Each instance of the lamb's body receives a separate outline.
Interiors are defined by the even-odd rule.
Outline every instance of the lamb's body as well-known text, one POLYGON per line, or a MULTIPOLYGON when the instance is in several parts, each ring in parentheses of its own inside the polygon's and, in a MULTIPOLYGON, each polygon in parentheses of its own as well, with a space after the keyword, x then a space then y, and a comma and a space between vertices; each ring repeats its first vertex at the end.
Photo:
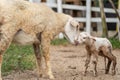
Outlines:
POLYGON ((107 67, 106 69, 106 59, 105 60, 105 67, 106 73, 105 71, 106 75, 109 71, 110 65, 113 60, 113 67, 112 69, 113 73, 114 76, 115 72, 116 62, 116 58, 112 53, 112 45, 108 39, 106 38, 102 38, 94 37, 85 32, 83 32, 79 34, 75 40, 77 43, 84 43, 86 47, 87 53, 87 57, 85 65, 86 66, 85 70, 85 74, 84 72, 85 76, 87 71, 88 65, 90 62, 91 55, 93 55, 93 60, 94 58, 93 62, 94 66, 94 75, 97 76, 97 71, 96 66, 97 68, 98 55, 105 57, 104 58, 108 58, 108 62, 107 67))
MULTIPOLYGON (((40 52, 40 46, 38 45, 41 45, 42 52, 45 59, 47 74, 50 76, 48 77, 52 79, 54 78, 51 71, 50 60, 49 56, 49 52, 50 42, 54 37, 56 35, 60 32, 62 32, 66 33, 66 35, 73 43, 73 40, 71 36, 76 35, 74 34, 76 31, 76 26, 78 26, 78 22, 75 21, 72 17, 61 13, 57 13, 55 12, 44 4, 40 4, 30 3, 26 1, 22 0, 0 0, 0 70, 1 68, 2 60, 2 55, 9 46, 10 45, 12 41, 18 44, 26 45, 27 44, 32 44, 35 52, 36 60, 37 58, 38 71, 40 75, 42 74, 41 67, 41 58, 42 56, 40 52), (73 32, 70 36, 69 33, 71 32, 73 32), (70 29, 74 29, 72 30, 70 31, 70 29), (73 27, 74 28, 69 28, 71 27, 73 27), (68 30, 69 29, 69 32, 68 30)), ((1 70, 0 71, 0 80, 2 80, 1 75, 1 70)))
POLYGON ((93 39, 95 39, 94 45, 95 45, 96 50, 100 50, 98 49, 102 46, 111 47, 112 50, 112 46, 110 42, 107 38, 103 38, 93 37, 93 39))

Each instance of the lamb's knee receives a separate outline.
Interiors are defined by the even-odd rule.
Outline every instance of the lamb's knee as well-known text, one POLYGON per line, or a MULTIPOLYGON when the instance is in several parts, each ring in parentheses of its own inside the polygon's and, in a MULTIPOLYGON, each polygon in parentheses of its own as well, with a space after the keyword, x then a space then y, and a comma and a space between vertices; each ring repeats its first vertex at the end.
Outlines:
POLYGON ((115 66, 117 64, 117 60, 115 56, 113 56, 113 61, 115 66))
POLYGON ((115 75, 116 74, 116 70, 115 70, 117 62, 116 58, 117 57, 113 56, 113 66, 112 71, 112 75, 115 75))

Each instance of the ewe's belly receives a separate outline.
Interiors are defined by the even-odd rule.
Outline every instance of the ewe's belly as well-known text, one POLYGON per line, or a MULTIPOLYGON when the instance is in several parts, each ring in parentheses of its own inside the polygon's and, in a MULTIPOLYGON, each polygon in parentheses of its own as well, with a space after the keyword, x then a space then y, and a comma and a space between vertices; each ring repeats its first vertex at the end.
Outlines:
POLYGON ((31 36, 33 35, 28 34, 21 30, 22 31, 17 32, 17 34, 15 35, 13 39, 13 43, 20 45, 28 45, 32 44, 36 42, 40 42, 39 41, 36 36, 31 36))

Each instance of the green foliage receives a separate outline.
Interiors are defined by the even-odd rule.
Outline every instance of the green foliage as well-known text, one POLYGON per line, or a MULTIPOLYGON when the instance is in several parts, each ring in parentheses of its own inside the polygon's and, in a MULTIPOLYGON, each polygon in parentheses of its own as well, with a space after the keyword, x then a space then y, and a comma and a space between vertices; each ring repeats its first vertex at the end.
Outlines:
POLYGON ((12 44, 9 48, 4 55, 3 60, 2 71, 3 75, 5 75, 9 73, 14 70, 23 70, 30 69, 34 69, 35 65, 35 57, 34 59, 35 55, 34 57, 32 46, 19 46, 12 44))
POLYGON ((51 43, 53 45, 66 45, 70 43, 64 38, 65 39, 59 39, 58 38, 54 39, 51 43))
POLYGON ((112 44, 113 48, 116 49, 116 48, 120 49, 120 41, 119 40, 114 38, 111 38, 109 39, 112 44))

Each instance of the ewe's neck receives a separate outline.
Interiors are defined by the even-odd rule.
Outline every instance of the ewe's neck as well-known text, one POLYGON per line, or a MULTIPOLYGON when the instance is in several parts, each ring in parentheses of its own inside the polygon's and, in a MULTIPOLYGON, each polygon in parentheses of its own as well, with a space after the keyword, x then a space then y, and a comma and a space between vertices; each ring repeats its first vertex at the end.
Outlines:
POLYGON ((64 28, 67 22, 70 18, 70 16, 62 13, 56 13, 57 18, 58 22, 57 20, 58 24, 57 29, 57 33, 64 32, 64 28))

